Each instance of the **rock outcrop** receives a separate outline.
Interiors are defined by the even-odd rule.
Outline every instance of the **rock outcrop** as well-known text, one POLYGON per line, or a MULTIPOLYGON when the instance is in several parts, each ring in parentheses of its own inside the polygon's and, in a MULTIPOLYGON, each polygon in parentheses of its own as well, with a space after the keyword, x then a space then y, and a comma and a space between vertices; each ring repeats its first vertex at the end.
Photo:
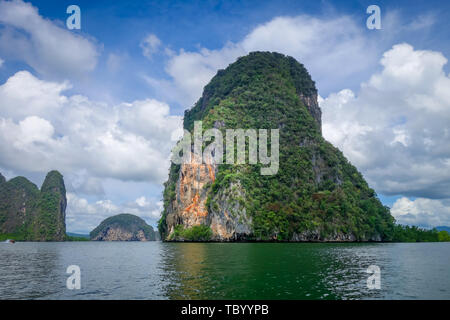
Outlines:
POLYGON ((0 233, 9 235, 17 240, 38 241, 64 241, 66 237, 65 212, 67 203, 65 187, 63 177, 58 171, 52 171, 47 174, 40 190, 32 183, 24 177, 17 177, 7 181, 1 175, 0 180, 0 233))
POLYGON ((155 233, 152 227, 147 224, 143 219, 131 214, 120 214, 106 219, 96 228, 90 233, 91 240, 98 241, 156 241, 155 233))
MULTIPOLYGON (((191 164, 181 164, 179 176, 176 185, 176 200, 172 204, 172 211, 178 214, 167 214, 167 225, 170 226, 169 234, 173 233, 175 226, 181 225, 186 229, 199 225, 207 225, 211 227, 214 239, 219 241, 238 240, 251 232, 251 218, 247 217, 245 206, 240 202, 234 199, 243 199, 245 196, 244 191, 239 182, 231 184, 228 188, 221 190, 210 199, 215 205, 210 207, 208 204, 209 188, 215 181, 215 176, 219 166, 210 159, 211 163, 191 164)), ((191 154, 194 163, 195 161, 195 155, 191 154)))
MULTIPOLYGON (((183 128, 192 133, 195 121, 202 121, 203 130, 217 128, 225 138, 227 129, 279 129, 279 170, 273 175, 261 175, 262 164, 248 164, 248 157, 245 164, 223 164, 212 161, 195 162, 196 156, 192 156, 193 162, 178 164, 172 163, 164 192, 164 210, 158 227, 163 240, 194 240, 196 231, 206 234, 205 229, 211 229, 210 241, 239 241, 243 240, 260 241, 377 241, 389 239, 393 231, 394 221, 388 208, 384 207, 357 169, 348 162, 340 151, 323 139, 321 129, 321 112, 317 99, 317 91, 315 85, 306 69, 294 59, 277 53, 255 52, 239 59, 225 70, 220 70, 205 88, 202 96, 193 108, 185 112, 183 128)), ((208 146, 209 142, 203 141, 203 151, 208 146)))

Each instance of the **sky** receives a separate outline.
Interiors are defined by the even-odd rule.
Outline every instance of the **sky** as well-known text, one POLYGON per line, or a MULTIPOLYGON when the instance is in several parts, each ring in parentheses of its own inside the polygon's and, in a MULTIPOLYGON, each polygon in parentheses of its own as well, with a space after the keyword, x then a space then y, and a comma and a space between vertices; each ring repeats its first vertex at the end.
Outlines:
POLYGON ((201 95, 202 89, 218 71, 251 51, 276 51, 294 57, 308 69, 318 89, 325 138, 339 148, 361 172, 399 223, 431 227, 450 224, 450 81, 448 60, 450 56, 450 3, 442 1, 112 1, 0 1, 0 172, 9 179, 22 174, 40 187, 47 171, 57 169, 64 175, 68 201, 66 224, 69 232, 88 233, 108 216, 124 212, 136 214, 155 227, 162 209, 162 184, 167 178, 170 151, 180 135, 184 110, 189 109, 201 95), (381 9, 381 29, 368 29, 366 8, 374 3, 381 9), (78 4, 81 14, 81 29, 68 29, 66 8, 78 4))

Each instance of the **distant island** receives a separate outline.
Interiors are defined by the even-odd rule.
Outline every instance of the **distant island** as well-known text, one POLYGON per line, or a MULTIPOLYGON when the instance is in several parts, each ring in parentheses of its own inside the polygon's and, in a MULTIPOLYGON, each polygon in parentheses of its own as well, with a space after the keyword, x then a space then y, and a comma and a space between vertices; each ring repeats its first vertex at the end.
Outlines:
POLYGON ((156 241, 156 236, 153 228, 142 219, 134 215, 125 213, 110 217, 101 222, 101 224, 90 233, 90 239, 96 241, 156 241))
POLYGON ((90 239, 90 236, 87 234, 81 234, 77 233, 67 232, 67 236, 71 237, 80 238, 90 239))
POLYGON ((90 241, 90 236, 87 234, 82 234, 67 232, 66 235, 67 235, 65 240, 68 241, 90 241))
POLYGON ((450 235, 450 227, 448 226, 438 226, 437 225, 436 230, 441 231, 445 231, 449 233, 450 235))
POLYGON ((438 232, 438 240, 440 241, 444 241, 449 242, 450 240, 450 227, 446 226, 438 226, 435 228, 438 232))

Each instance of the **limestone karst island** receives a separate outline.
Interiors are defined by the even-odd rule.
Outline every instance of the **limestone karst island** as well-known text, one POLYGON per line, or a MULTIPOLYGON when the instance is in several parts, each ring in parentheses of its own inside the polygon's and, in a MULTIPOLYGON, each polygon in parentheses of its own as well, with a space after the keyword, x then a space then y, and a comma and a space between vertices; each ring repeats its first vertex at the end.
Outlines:
POLYGON ((203 129, 216 128, 222 131, 233 128, 279 129, 279 169, 276 175, 260 175, 260 165, 212 165, 212 171, 210 165, 172 164, 164 192, 164 211, 159 227, 163 240, 187 240, 204 239, 218 241, 261 240, 300 241, 377 241, 392 239, 394 220, 387 208, 383 206, 357 169, 349 163, 342 153, 323 138, 321 132, 321 112, 317 100, 317 89, 306 68, 293 58, 278 53, 254 52, 239 59, 224 70, 220 70, 204 89, 202 96, 192 108, 185 112, 184 129, 191 132, 195 121, 202 120, 203 129))
POLYGON ((261 165, 244 164, 236 165, 207 163, 199 164, 171 164, 169 176, 164 188, 164 209, 158 226, 162 239, 168 241, 343 241, 438 241, 437 230, 428 231, 396 225, 388 207, 383 206, 374 190, 370 188, 361 174, 343 155, 340 151, 324 139, 321 133, 321 111, 319 107, 317 89, 306 68, 292 57, 270 52, 254 52, 239 59, 224 70, 220 70, 204 89, 202 97, 184 116, 184 128, 192 133, 195 121, 202 121, 203 130, 217 128, 225 137, 226 129, 279 129, 279 171, 274 175, 261 175, 261 165))

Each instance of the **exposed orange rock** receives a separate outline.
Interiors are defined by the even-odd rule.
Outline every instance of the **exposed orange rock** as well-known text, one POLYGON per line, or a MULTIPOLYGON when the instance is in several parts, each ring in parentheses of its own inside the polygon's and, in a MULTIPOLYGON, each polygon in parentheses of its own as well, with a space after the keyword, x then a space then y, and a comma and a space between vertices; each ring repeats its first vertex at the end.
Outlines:
POLYGON ((204 209, 204 203, 201 203, 199 200, 199 195, 197 192, 192 200, 192 202, 184 211, 184 213, 189 213, 197 215, 195 216, 206 217, 208 213, 207 210, 204 209))
POLYGON ((193 153, 191 155, 192 160, 191 163, 181 165, 179 181, 177 187, 177 194, 173 206, 174 210, 180 213, 185 227, 190 227, 204 223, 208 213, 207 207, 206 205, 207 195, 204 189, 205 185, 213 183, 215 179, 215 166, 212 161, 207 161, 207 163, 202 163, 201 159, 193 153))
POLYGON ((166 222, 168 227, 168 234, 166 239, 170 239, 177 225, 181 225, 187 229, 197 225, 206 225, 210 227, 212 232, 212 239, 216 240, 227 241, 235 239, 241 234, 250 234, 251 219, 246 216, 246 211, 245 207, 241 207, 236 201, 230 201, 234 196, 246 197, 240 182, 236 182, 228 186, 225 190, 214 196, 215 209, 207 207, 206 202, 210 189, 208 186, 215 182, 217 166, 213 157, 206 158, 204 163, 192 153, 191 155, 192 163, 181 164, 178 178, 175 190, 175 198, 172 203, 166 218, 166 222))
POLYGON ((215 180, 215 172, 211 165, 209 164, 207 164, 208 169, 210 178, 213 183, 215 180))

